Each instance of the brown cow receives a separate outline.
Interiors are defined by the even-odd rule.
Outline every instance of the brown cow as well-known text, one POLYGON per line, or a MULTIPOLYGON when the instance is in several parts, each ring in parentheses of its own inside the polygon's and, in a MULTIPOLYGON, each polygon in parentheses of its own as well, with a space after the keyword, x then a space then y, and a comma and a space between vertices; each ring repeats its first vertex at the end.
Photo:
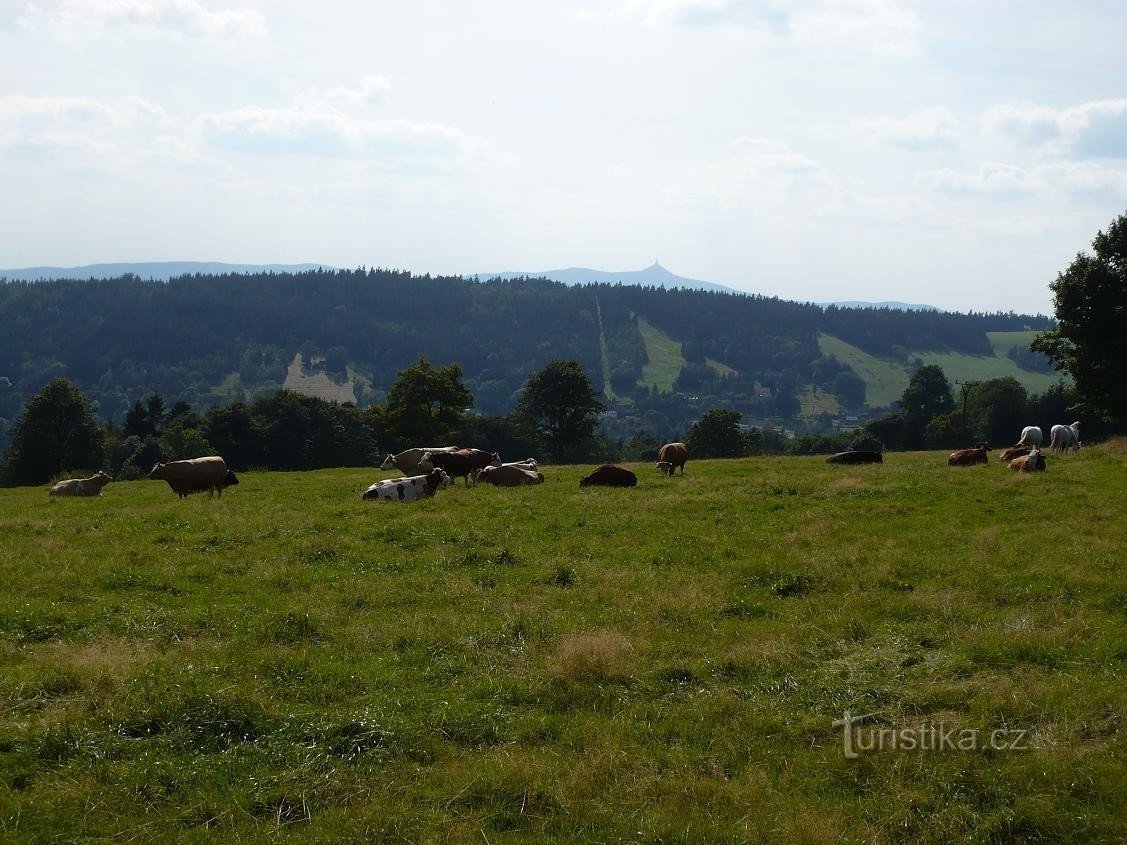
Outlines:
POLYGON ((688 450, 686 444, 679 442, 664 444, 659 452, 656 468, 662 471, 663 475, 667 477, 672 477, 676 468, 680 467, 682 477, 684 473, 684 467, 688 457, 688 450))
POLYGON ((545 475, 534 469, 528 469, 516 464, 505 464, 501 466, 487 466, 477 473, 476 480, 499 486, 513 486, 530 485, 543 483, 545 475))
POLYGON ((500 456, 496 453, 491 453, 476 449, 460 449, 454 452, 436 453, 429 453, 423 457, 423 462, 428 462, 436 468, 442 469, 452 478, 463 477, 468 487, 471 475, 477 470, 483 469, 492 464, 500 464, 500 456))
POLYGON ((112 477, 101 471, 88 478, 70 479, 58 482, 49 490, 49 496, 101 496, 103 487, 112 481, 112 477))
POLYGON ((637 476, 633 471, 621 466, 610 464, 605 464, 600 466, 579 481, 580 487, 593 486, 632 487, 637 486, 637 476))
POLYGON ((1033 450, 1028 446, 1018 445, 1006 449, 1002 452, 1000 457, 1001 461, 1008 464, 1015 459, 1028 455, 1033 450))
POLYGON ((1020 472, 1033 472, 1046 470, 1046 462, 1044 454, 1039 450, 1033 450, 1029 454, 1016 458, 1009 462, 1009 469, 1020 472))
POLYGON ((207 490, 210 498, 217 493, 221 496, 224 487, 228 485, 228 471, 222 456, 209 456, 200 458, 162 463, 157 463, 147 477, 154 480, 165 480, 173 491, 182 499, 191 494, 207 490))
POLYGON ((976 464, 986 464, 988 461, 987 454, 989 450, 987 444, 982 444, 975 448, 958 450, 949 456, 948 461, 948 466, 968 466, 976 464))

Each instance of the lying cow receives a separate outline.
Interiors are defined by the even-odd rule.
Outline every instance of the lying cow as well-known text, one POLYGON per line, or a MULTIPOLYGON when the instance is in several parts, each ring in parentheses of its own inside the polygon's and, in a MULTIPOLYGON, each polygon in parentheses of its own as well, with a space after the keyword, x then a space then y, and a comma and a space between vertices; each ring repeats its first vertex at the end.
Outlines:
POLYGON ((637 477, 634 472, 622 466, 605 463, 580 480, 579 487, 592 486, 633 487, 637 485, 637 477))
POLYGON ((664 444, 659 451, 656 467, 667 477, 672 477, 675 470, 680 467, 682 477, 688 456, 688 450, 686 444, 679 442, 664 444))
POLYGON ((434 468, 429 462, 424 460, 425 455, 456 451, 460 448, 456 446, 449 446, 445 447, 419 447, 408 449, 395 455, 388 454, 380 465, 380 469, 385 470, 397 469, 408 476, 428 473, 434 468))
POLYGON ((487 466, 476 473, 476 480, 497 486, 511 487, 512 486, 531 485, 543 483, 545 476, 534 468, 527 468, 520 464, 504 464, 500 466, 487 466))
POLYGON ((950 455, 948 461, 948 466, 968 466, 978 464, 987 464, 988 461, 987 454, 989 450, 987 444, 983 444, 974 448, 958 450, 950 455))
POLYGON ((877 451, 855 450, 850 450, 837 453, 830 456, 826 459, 826 463, 835 464, 853 465, 862 464, 883 463, 883 457, 882 453, 877 451))
POLYGON ((163 463, 157 463, 149 473, 148 478, 154 480, 165 480, 173 491, 182 499, 193 493, 207 491, 210 497, 217 493, 221 496, 224 487, 229 486, 228 479, 229 472, 223 458, 218 455, 200 458, 163 463))
POLYGON ((70 479, 58 482, 49 490, 49 496, 101 496, 103 487, 112 481, 112 477, 101 471, 88 478, 70 479))
POLYGON ((470 482, 470 478, 477 470, 481 470, 490 465, 496 466, 501 464, 499 454, 476 449, 460 449, 452 452, 427 453, 423 456, 423 460, 432 464, 435 468, 442 469, 452 478, 463 477, 467 487, 470 482))
POLYGON ((1033 472, 1046 470, 1046 460, 1044 455, 1040 450, 1036 449, 1030 452, 1026 455, 1018 457, 1009 462, 1009 469, 1020 472, 1033 472))
POLYGON ((1030 454, 1032 450, 1031 446, 1017 445, 1006 449, 1001 453, 1000 460, 1008 464, 1012 461, 1017 458, 1023 457, 1030 454))
POLYGON ((438 489, 448 482, 449 478, 443 470, 437 468, 424 475, 385 480, 374 483, 362 493, 362 500, 381 500, 406 502, 433 497, 438 489))
POLYGON ((534 459, 528 458, 521 461, 500 463, 495 461, 482 469, 476 470, 473 474, 473 478, 475 482, 480 478, 481 474, 487 470, 505 467, 512 467, 534 473, 538 472, 538 462, 534 459))

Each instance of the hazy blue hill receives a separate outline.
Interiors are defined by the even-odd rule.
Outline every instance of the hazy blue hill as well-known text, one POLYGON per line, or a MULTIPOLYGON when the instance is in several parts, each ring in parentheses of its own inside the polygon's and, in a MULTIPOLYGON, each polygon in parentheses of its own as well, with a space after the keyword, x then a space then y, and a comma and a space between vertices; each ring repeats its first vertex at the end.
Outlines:
POLYGON ((0 269, 0 277, 16 281, 28 281, 70 279, 111 279, 133 274, 140 278, 164 281, 179 276, 195 274, 206 274, 210 275, 254 273, 294 273, 322 268, 332 269, 331 265, 312 263, 288 264, 241 264, 217 262, 170 261, 166 262, 101 263, 69 267, 42 266, 12 269, 0 269))
POLYGON ((876 302, 866 301, 851 300, 847 301, 824 302, 816 304, 826 306, 832 305, 842 308, 856 308, 879 309, 885 308, 904 311, 935 311, 939 312, 943 310, 933 305, 927 304, 908 303, 900 301, 882 301, 876 302))
POLYGON ((476 275, 481 279, 545 278, 571 285, 580 285, 590 283, 619 284, 641 286, 658 286, 670 289, 675 288, 733 293, 734 289, 726 285, 679 276, 656 262, 648 267, 638 270, 617 272, 578 267, 544 271, 483 273, 476 275))

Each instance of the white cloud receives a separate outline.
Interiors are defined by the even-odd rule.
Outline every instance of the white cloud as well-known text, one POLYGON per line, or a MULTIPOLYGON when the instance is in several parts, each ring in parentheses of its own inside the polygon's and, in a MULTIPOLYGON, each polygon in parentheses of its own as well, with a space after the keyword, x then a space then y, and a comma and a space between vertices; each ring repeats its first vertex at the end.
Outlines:
POLYGON ((949 148, 958 145, 960 128, 957 120, 951 111, 941 106, 921 110, 902 118, 885 117, 863 118, 853 122, 853 128, 875 142, 886 144, 909 150, 923 150, 949 148))
POLYGON ((858 45, 871 52, 886 55, 913 55, 919 52, 919 22, 915 13, 896 0, 597 0, 587 8, 587 14, 639 17, 652 24, 686 26, 728 26, 770 36, 791 37, 820 44, 853 46, 858 45))
POLYGON ((313 89, 302 98, 315 102, 324 102, 346 110, 355 111, 382 107, 389 104, 391 85, 384 75, 365 75, 356 89, 343 86, 326 89, 313 89))
POLYGON ((987 135, 1013 143, 1048 148, 1054 151, 1101 157, 1127 157, 1127 99, 1093 100, 1076 106, 1060 109, 1039 105, 999 105, 988 110, 983 119, 983 129, 987 135))
POLYGON ((867 195, 844 190, 815 212, 816 216, 822 219, 836 222, 871 223, 886 225, 896 225, 908 223, 920 223, 935 224, 943 221, 942 216, 933 208, 918 198, 910 196, 887 197, 867 195))
POLYGON ((676 198, 696 203, 708 204, 715 203, 761 205, 782 200, 786 195, 825 185, 829 178, 819 163, 777 141, 760 138, 739 138, 732 145, 732 152, 724 158, 691 168, 671 185, 670 194, 676 198))
POLYGON ((466 160, 477 150, 478 143, 454 128, 436 123, 420 123, 397 118, 377 120, 359 118, 324 105, 298 103, 282 108, 247 107, 204 115, 196 121, 195 129, 204 140, 215 148, 254 155, 299 155, 326 158, 367 158, 382 161, 390 165, 412 162, 453 163, 466 160))
POLYGON ((130 97, 110 102, 78 97, 34 97, 12 95, 0 97, 0 146, 45 150, 51 148, 105 150, 116 147, 125 136, 151 133, 168 124, 168 115, 160 108, 140 98, 130 97))
POLYGON ((939 169, 923 171, 915 176, 915 183, 921 187, 941 193, 1003 196, 1025 196, 1035 193, 1042 187, 1034 175, 1020 167, 996 162, 986 162, 976 171, 958 171, 951 169, 939 169))
POLYGON ((69 40, 86 39, 121 33, 132 35, 169 35, 186 38, 254 38, 266 35, 266 22, 261 12, 251 7, 214 9, 197 0, 59 0, 53 3, 29 2, 17 21, 28 30, 44 29, 61 38, 69 40))
POLYGON ((1043 164, 1028 170, 1012 165, 991 162, 983 164, 978 171, 932 170, 917 174, 916 183, 925 188, 941 193, 999 198, 1015 198, 1035 196, 1087 196, 1102 199, 1127 198, 1127 170, 1107 166, 1094 162, 1077 161, 1043 164))

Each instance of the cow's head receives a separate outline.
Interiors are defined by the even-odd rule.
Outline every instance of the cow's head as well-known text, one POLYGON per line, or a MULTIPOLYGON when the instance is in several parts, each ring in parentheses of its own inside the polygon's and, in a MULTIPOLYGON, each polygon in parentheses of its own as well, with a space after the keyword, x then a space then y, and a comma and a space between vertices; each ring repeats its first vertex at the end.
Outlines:
POLYGON ((448 486, 450 482, 450 477, 444 470, 437 468, 430 471, 426 476, 426 486, 428 491, 432 492, 438 489, 448 486))
POLYGON ((112 477, 103 471, 100 470, 94 474, 93 478, 104 483, 108 483, 112 481, 112 477))
POLYGON ((161 462, 157 462, 148 474, 148 478, 152 480, 163 480, 163 472, 165 464, 161 462))
POLYGON ((502 462, 498 453, 493 453, 491 460, 488 466, 498 467, 502 465, 502 462))
POLYGON ((660 461, 656 463, 656 468, 662 472, 662 474, 668 477, 672 475, 674 470, 672 462, 666 461, 660 461))
POLYGON ((379 468, 382 470, 390 470, 394 468, 394 455, 388 453, 379 468))
POLYGON ((233 471, 228 470, 225 477, 223 485, 225 487, 233 486, 239 484, 239 481, 236 475, 233 471))

